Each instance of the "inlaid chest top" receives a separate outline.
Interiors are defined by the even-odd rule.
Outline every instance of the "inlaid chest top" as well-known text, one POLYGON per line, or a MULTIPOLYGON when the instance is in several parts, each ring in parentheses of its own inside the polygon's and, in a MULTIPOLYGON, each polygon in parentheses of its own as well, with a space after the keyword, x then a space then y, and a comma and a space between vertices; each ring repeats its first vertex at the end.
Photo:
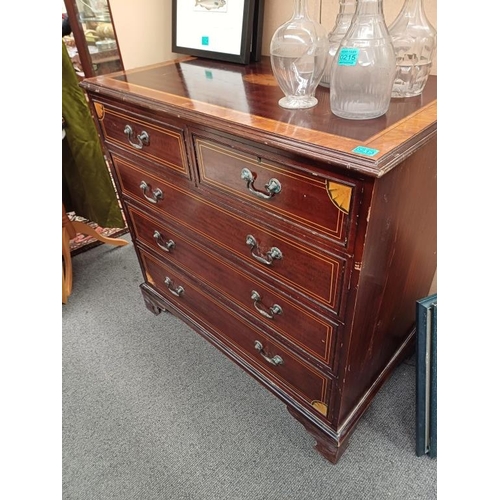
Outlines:
POLYGON ((180 118, 216 127, 220 130, 252 138, 264 144, 330 162, 334 162, 369 175, 379 177, 398 164, 407 153, 435 135, 437 130, 437 77, 430 77, 422 95, 417 97, 391 100, 390 108, 384 116, 370 120, 347 120, 334 116, 330 109, 328 88, 318 87, 316 94, 319 102, 313 109, 289 110, 279 107, 278 102, 283 95, 273 75, 268 57, 263 57, 261 62, 245 65, 188 57, 156 65, 92 78, 82 83, 83 88, 96 91, 103 95, 116 96, 119 92, 121 100, 142 105, 147 108, 170 113, 180 118))

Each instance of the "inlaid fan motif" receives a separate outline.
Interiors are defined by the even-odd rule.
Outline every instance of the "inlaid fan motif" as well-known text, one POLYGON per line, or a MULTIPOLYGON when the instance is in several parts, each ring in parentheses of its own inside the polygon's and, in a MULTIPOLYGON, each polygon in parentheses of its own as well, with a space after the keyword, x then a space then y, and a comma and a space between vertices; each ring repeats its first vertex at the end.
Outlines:
POLYGON ((331 181, 327 181, 327 190, 330 198, 335 205, 344 213, 348 214, 350 209, 350 204, 352 192, 352 188, 351 187, 336 183, 331 181))

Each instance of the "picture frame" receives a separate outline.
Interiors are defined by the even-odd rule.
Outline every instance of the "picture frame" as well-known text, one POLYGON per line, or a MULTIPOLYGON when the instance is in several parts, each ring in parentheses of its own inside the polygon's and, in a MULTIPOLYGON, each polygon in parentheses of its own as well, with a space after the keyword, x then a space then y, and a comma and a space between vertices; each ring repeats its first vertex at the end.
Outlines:
POLYGON ((437 292, 416 301, 416 451, 416 455, 421 456, 427 454, 434 459, 437 455, 437 292))
POLYGON ((217 60, 246 64, 260 60, 261 54, 261 46, 264 0, 172 0, 172 52, 217 60))

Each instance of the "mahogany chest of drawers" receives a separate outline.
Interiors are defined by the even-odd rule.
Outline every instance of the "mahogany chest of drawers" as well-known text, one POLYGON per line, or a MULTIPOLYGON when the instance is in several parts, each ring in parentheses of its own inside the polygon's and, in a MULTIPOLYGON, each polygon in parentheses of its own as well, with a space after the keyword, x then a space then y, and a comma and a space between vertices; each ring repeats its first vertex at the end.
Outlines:
POLYGON ((146 305, 155 315, 167 310, 181 318, 283 401, 289 410, 316 439, 318 451, 335 464, 357 422, 395 366, 414 349, 415 300, 427 295, 436 269, 436 77, 431 77, 422 97, 394 100, 386 116, 362 122, 339 119, 330 112, 328 89, 317 88, 318 106, 307 110, 286 110, 277 106, 281 93, 273 77, 268 59, 245 66, 188 57, 162 64, 85 80, 81 85, 86 90, 121 199, 144 278, 141 288, 146 305))

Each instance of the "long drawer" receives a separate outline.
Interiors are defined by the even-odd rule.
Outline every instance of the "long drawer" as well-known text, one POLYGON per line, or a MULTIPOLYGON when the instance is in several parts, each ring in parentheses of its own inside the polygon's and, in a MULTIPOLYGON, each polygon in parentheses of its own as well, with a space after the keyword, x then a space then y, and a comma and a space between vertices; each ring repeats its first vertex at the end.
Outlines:
POLYGON ((323 178, 293 169, 267 158, 266 153, 253 146, 252 153, 242 150, 243 146, 233 141, 228 145, 213 139, 195 135, 193 139, 197 160, 200 187, 207 187, 225 194, 229 200, 240 200, 262 211, 262 220, 277 227, 283 226, 285 231, 295 230, 302 234, 309 232, 309 238, 320 237, 347 249, 350 243, 352 224, 356 214, 356 205, 354 201, 357 185, 352 179, 348 180, 340 176, 323 178))
POLYGON ((236 308, 227 306, 215 296, 198 286, 185 275, 177 271, 144 250, 138 250, 148 284, 156 289, 170 302, 222 341, 224 345, 255 368, 259 373, 264 375, 275 384, 315 408, 320 408, 328 406, 327 396, 331 382, 330 378, 301 359, 269 337, 254 325, 248 322, 238 314, 236 308))
POLYGON ((346 259, 340 256, 318 252, 299 241, 286 238, 266 230, 244 217, 231 212, 180 186, 155 176, 142 165, 140 168, 123 158, 113 155, 114 162, 123 193, 140 204, 148 207, 163 216, 168 216, 176 223, 186 226, 203 242, 224 253, 228 259, 237 257, 249 264, 262 279, 273 280, 290 288, 301 296, 326 306, 335 313, 341 315, 344 277, 346 273, 346 259))
POLYGON ((163 259, 184 269, 199 282, 203 283, 210 279, 209 285, 225 295, 229 300, 248 312, 249 316, 262 323, 274 334, 285 340, 292 348, 297 347, 327 365, 332 362, 333 348, 337 327, 335 323, 305 309, 269 285, 254 279, 245 272, 190 239, 190 231, 185 228, 176 228, 158 220, 129 205, 128 209, 131 225, 137 240, 159 254, 163 259))

